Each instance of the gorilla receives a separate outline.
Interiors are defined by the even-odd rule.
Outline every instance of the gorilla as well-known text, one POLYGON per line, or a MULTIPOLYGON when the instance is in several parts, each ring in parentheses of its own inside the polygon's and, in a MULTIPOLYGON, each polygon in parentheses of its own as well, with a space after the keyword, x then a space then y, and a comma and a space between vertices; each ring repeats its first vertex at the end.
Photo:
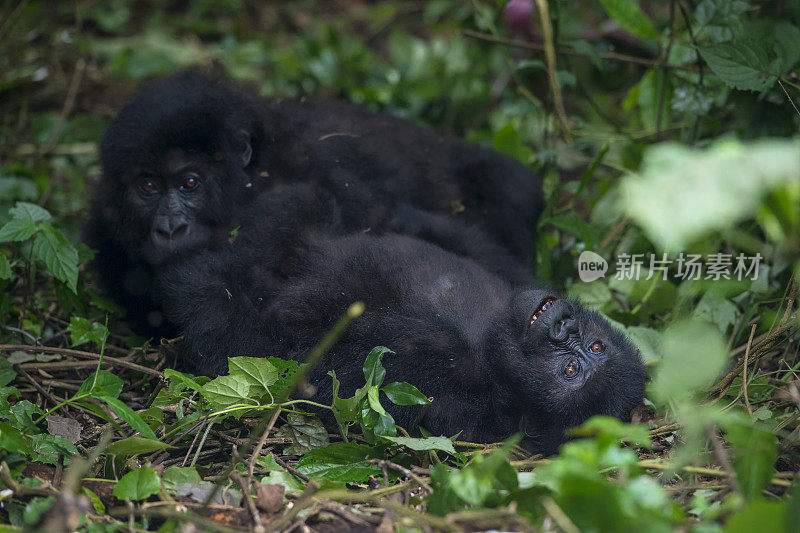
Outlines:
MULTIPOLYGON (((415 237, 391 232, 380 234, 342 231, 346 218, 335 197, 309 184, 280 186, 257 198, 236 216, 237 236, 215 249, 204 248, 159 268, 156 284, 168 319, 178 325, 187 344, 190 361, 199 372, 213 376, 227 372, 228 356, 276 356, 302 361, 352 302, 363 301, 365 309, 312 371, 311 382, 316 388, 315 401, 330 402, 332 381, 325 373, 332 368, 341 382, 341 397, 351 396, 363 382, 361 368, 366 354, 376 345, 385 345, 396 353, 384 358, 388 381, 407 381, 435 400, 426 409, 390 405, 387 409, 398 424, 414 431, 417 422, 435 435, 455 435, 477 442, 495 442, 521 431, 525 448, 537 453, 552 453, 563 440, 565 430, 598 413, 629 420, 631 409, 643 401, 646 374, 637 349, 602 317, 533 280, 525 286, 514 285, 472 260, 415 237)), ((418 213, 415 222, 432 236, 444 229, 447 238, 451 219, 444 215, 418 213)))
MULTIPOLYGON (((149 336, 177 334, 177 329, 165 319, 153 293, 155 269, 187 252, 223 246, 237 229, 232 223, 238 211, 282 184, 312 183, 331 194, 341 211, 341 225, 344 231, 395 232, 426 239, 450 252, 476 261, 489 271, 516 285, 529 282, 536 224, 544 205, 540 179, 518 162, 487 149, 440 136, 401 118, 373 114, 363 107, 333 101, 260 99, 233 85, 193 70, 156 81, 123 107, 100 141, 102 174, 92 204, 85 240, 98 251, 95 263, 102 285, 127 312, 128 322, 136 332, 149 336), (419 224, 429 214, 441 215, 437 223, 419 224), (435 237, 429 227, 441 225, 435 237)), ((283 219, 285 224, 296 225, 296 220, 283 219)))

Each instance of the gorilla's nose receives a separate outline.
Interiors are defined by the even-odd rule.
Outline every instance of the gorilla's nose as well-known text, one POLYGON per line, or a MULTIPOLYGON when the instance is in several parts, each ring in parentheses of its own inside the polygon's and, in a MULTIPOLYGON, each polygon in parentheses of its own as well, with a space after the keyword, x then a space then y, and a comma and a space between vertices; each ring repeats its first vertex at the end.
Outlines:
POLYGON ((183 220, 160 219, 157 223, 153 231, 153 238, 156 243, 162 246, 167 246, 179 244, 188 233, 189 225, 183 220))
POLYGON ((576 321, 570 309, 562 309, 559 316, 553 321, 550 330, 550 336, 553 340, 560 341, 566 340, 572 332, 576 331, 576 321))

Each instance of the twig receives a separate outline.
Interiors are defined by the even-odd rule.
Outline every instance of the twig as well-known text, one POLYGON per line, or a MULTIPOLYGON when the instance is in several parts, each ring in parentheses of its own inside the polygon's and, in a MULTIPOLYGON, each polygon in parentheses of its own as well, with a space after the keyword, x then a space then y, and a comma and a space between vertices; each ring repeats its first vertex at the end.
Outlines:
POLYGON ((744 360, 742 370, 743 370, 742 385, 741 389, 746 407, 752 421, 753 419, 753 414, 751 405, 750 405, 747 388, 747 375, 748 359, 752 343, 755 330, 757 325, 753 323, 744 356, 744 360))
MULTIPOLYGON (((649 67, 659 67, 677 70, 695 72, 702 71, 695 66, 667 64, 665 66, 663 59, 649 59, 611 52, 597 54, 600 58, 642 65, 649 67)), ((472 30, 462 29, 459 34, 472 38, 503 45, 538 51, 544 51, 544 46, 539 44, 513 39, 508 39, 486 34, 472 30)), ((588 54, 582 53, 574 50, 567 47, 559 46, 559 54, 589 58, 588 54)))
POLYGON ((306 482, 312 481, 310 477, 304 474, 284 461, 281 457, 275 456, 274 457, 275 462, 292 474, 298 477, 306 482))
POLYGON ((251 455, 248 466, 248 477, 252 479, 256 460, 259 457, 268 437, 274 426, 281 411, 280 407, 276 408, 263 433, 251 455))
POLYGON ((235 471, 230 474, 230 479, 239 485, 242 490, 246 508, 251 516, 254 523, 254 533, 260 533, 265 531, 260 515, 253 500, 252 491, 250 480, 246 479, 237 472, 235 471))
POLYGON ((574 524, 568 516, 552 498, 548 496, 543 498, 541 501, 542 505, 548 513, 558 525, 562 529, 567 533, 580 533, 580 529, 574 524))
POLYGON ((433 492, 432 487, 424 480, 410 470, 400 465, 388 460, 376 459, 371 459, 369 462, 385 468, 390 468, 415 481, 424 490, 429 493, 433 492))
POLYGON ((63 402, 59 400, 46 390, 27 372, 23 369, 17 364, 12 365, 12 367, 16 372, 23 376, 26 380, 32 384, 37 391, 41 394, 54 406, 56 406, 63 402))
POLYGON ((791 105, 794 109, 797 114, 800 115, 800 111, 786 90, 783 84, 779 78, 777 82, 780 87, 783 91, 791 105))
POLYGON ((711 427, 709 430, 709 436, 716 456, 725 471, 728 475, 729 480, 735 492, 741 496, 743 493, 736 474, 732 467, 727 453, 715 428, 711 427))
MULTIPOLYGON (((58 354, 96 361, 100 361, 100 356, 94 353, 64 348, 44 346, 16 345, 0 345, 0 352, 7 351, 24 351, 32 353, 40 352, 58 354)), ((140 372, 145 373, 163 380, 164 376, 163 373, 138 364, 116 358, 105 356, 103 359, 103 364, 117 366, 140 372)), ((43 365, 51 365, 54 363, 23 363, 22 366, 32 369, 41 368, 43 369, 50 368, 43 365)))
POLYGON ((570 131, 559 84, 557 77, 556 64, 556 55, 554 43, 552 23, 549 13, 547 0, 536 0, 542 29, 542 33, 547 70, 553 96, 555 110, 560 122, 563 137, 567 143, 572 142, 572 136, 570 131))

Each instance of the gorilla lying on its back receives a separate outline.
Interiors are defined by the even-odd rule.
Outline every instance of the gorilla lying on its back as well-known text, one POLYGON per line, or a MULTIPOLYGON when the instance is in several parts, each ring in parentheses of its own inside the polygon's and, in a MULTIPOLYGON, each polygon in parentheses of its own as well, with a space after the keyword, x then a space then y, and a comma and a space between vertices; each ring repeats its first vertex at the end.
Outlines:
MULTIPOLYGON (((434 434, 453 435, 461 431, 464 439, 485 442, 499 441, 518 431, 524 433, 523 445, 535 452, 551 453, 563 439, 564 430, 597 413, 626 419, 643 398, 645 372, 636 348, 602 317, 534 282, 518 289, 472 262, 417 238, 395 234, 341 233, 341 212, 333 199, 307 185, 280 187, 259 198, 236 220, 240 230, 233 242, 217 250, 203 250, 165 266, 158 279, 168 318, 180 326, 197 370, 212 375, 226 372, 229 355, 278 356, 302 361, 349 305, 358 300, 365 303, 365 313, 354 321, 317 366, 311 377, 318 401, 331 401, 331 380, 325 373, 333 368, 342 384, 342 397, 351 395, 363 382, 361 369, 365 355, 376 345, 385 345, 397 353, 383 358, 388 380, 409 382, 434 399, 419 423, 434 434)), ((419 407, 388 407, 396 422, 410 430, 420 413, 419 407)), ((439 215, 427 215, 428 231, 435 232, 446 224, 439 215)))
POLYGON ((126 310, 133 329, 146 335, 174 334, 151 295, 152 267, 183 251, 215 246, 227 238, 230 222, 236 211, 269 189, 282 183, 313 182, 334 196, 341 207, 343 228, 352 231, 419 233, 416 215, 429 212, 450 215, 464 226, 454 233, 474 237, 446 238, 436 243, 457 254, 470 257, 504 278, 519 284, 529 278, 525 266, 532 261, 535 226, 543 205, 540 180, 519 163, 484 148, 440 137, 403 119, 373 114, 361 107, 330 101, 296 100, 270 101, 254 97, 228 84, 194 72, 184 72, 151 84, 122 109, 101 140, 100 154, 103 173, 95 196, 87 232, 89 244, 99 251, 95 262, 103 284, 126 310), (470 243, 476 241, 492 242, 491 252, 470 243))

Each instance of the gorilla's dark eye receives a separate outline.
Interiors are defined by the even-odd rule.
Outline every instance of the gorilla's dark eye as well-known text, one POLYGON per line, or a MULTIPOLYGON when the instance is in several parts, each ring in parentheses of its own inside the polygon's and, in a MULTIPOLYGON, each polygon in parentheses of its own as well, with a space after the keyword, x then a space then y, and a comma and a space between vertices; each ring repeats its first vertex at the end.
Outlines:
POLYGON ((597 354, 601 353, 604 349, 605 348, 603 344, 599 341, 594 341, 589 347, 590 352, 596 354, 597 354))
POLYGON ((198 175, 194 173, 190 173, 185 176, 184 181, 181 186, 181 190, 192 190, 196 188, 200 183, 200 179, 198 175))
POLYGON ((157 192, 157 187, 154 181, 146 178, 139 181, 138 186, 141 192, 148 195, 157 192))
POLYGON ((564 369, 564 375, 569 378, 571 378, 575 376, 579 373, 580 369, 580 364, 578 360, 573 359, 568 362, 564 369))

